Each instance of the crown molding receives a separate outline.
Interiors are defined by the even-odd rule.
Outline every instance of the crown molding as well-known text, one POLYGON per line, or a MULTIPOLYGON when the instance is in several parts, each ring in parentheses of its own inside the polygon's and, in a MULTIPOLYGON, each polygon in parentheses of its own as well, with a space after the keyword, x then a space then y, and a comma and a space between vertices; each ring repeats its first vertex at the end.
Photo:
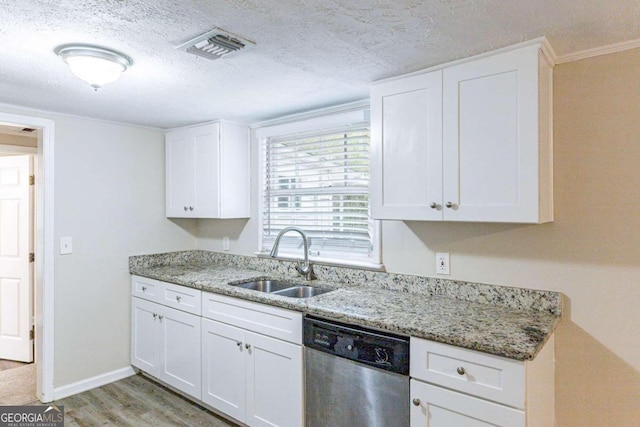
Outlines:
POLYGON ((555 59, 557 64, 571 62, 598 56, 619 52, 636 48, 640 48, 640 39, 636 39, 604 46, 588 49, 559 56, 555 59))

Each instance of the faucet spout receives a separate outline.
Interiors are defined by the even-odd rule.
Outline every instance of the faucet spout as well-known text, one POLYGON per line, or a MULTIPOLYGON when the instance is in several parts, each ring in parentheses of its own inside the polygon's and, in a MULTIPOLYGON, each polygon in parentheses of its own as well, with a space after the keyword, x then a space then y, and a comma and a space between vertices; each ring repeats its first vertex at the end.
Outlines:
POLYGON ((305 232, 301 229, 297 227, 286 227, 279 232, 276 238, 272 249, 270 253, 271 257, 275 258, 278 252, 280 241, 284 234, 290 231, 295 231, 301 235, 303 240, 304 262, 299 259, 297 260, 296 271, 300 274, 304 276, 306 280, 312 280, 314 277, 313 269, 309 259, 309 249, 308 238, 305 232))

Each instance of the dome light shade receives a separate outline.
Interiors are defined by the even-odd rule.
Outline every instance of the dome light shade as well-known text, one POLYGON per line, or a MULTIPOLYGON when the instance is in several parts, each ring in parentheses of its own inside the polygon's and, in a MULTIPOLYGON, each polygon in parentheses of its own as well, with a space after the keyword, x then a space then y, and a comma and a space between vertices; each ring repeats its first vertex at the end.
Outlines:
POLYGON ((129 57, 119 52, 99 46, 83 44, 67 44, 56 47, 54 52, 64 60, 69 66, 72 72, 79 78, 87 82, 96 90, 106 84, 114 82, 133 62, 129 57))

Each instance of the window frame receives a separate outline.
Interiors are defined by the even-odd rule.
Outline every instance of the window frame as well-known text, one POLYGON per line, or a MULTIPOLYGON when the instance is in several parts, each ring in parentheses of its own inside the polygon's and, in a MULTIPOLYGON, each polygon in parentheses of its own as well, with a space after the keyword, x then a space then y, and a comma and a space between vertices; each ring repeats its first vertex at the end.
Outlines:
MULTIPOLYGON (((258 250, 255 255, 269 257, 269 252, 262 251, 263 243, 265 200, 264 194, 265 184, 265 177, 266 151, 265 146, 269 138, 280 137, 288 135, 305 134, 349 126, 364 122, 370 122, 368 105, 360 104, 354 108, 338 112, 328 112, 324 110, 304 115, 303 119, 292 118, 288 120, 284 119, 284 124, 279 120, 273 125, 256 128, 255 134, 258 144, 258 188, 258 250)), ((381 237, 381 221, 372 219, 372 250, 369 260, 359 259, 349 259, 312 255, 308 255, 313 263, 334 266, 356 267, 378 271, 385 271, 382 264, 381 237)), ((295 259, 302 258, 302 250, 299 257, 278 256, 279 259, 295 259)))

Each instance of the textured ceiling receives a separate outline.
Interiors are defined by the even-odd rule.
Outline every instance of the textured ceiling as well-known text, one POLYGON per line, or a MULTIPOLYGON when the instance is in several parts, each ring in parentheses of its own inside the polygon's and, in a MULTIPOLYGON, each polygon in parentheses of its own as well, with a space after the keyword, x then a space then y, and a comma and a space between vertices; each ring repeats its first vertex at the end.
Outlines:
POLYGON ((558 55, 640 38, 640 2, 636 0, 313 0, 207 0, 0 0, 0 102, 71 114, 166 128, 222 118, 254 122, 315 108, 366 98, 370 82, 546 35, 558 55), (134 64, 119 81, 96 92, 70 73, 66 65, 52 53, 55 46, 71 42, 95 43, 124 52, 133 58, 134 64), (254 41, 257 45, 232 57, 210 62, 173 48, 179 44, 209 30, 216 26, 254 41))

